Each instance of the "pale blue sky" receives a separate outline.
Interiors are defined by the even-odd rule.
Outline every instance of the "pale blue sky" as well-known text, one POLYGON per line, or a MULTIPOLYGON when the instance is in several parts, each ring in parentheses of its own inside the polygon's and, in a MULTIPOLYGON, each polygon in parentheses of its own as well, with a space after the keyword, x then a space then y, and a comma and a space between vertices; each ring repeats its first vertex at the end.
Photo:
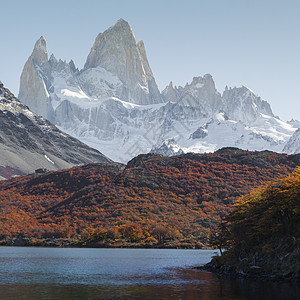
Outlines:
POLYGON ((246 85, 271 104, 274 112, 284 120, 295 118, 300 119, 300 0, 194 0, 169 1, 159 0, 96 1, 91 0, 55 1, 26 0, 26 1, 0 0, 1 45, 0 50, 0 80, 17 95, 20 75, 25 62, 32 51, 35 41, 43 34, 48 42, 48 53, 67 61, 73 59, 78 69, 82 68, 96 36, 111 26, 121 17, 131 24, 137 40, 144 40, 148 58, 157 82, 161 90, 172 80, 175 85, 184 85, 194 77, 211 73, 220 92, 224 90, 225 85, 232 86, 246 85))

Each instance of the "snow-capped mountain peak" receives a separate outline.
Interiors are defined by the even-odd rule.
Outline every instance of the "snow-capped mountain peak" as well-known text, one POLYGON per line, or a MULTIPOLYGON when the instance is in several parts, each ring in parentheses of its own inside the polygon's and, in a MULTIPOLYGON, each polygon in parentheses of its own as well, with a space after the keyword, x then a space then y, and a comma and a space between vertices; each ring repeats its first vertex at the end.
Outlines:
POLYGON ((226 88, 222 95, 223 109, 226 113, 228 117, 234 120, 241 121, 248 123, 254 122, 258 118, 263 114, 274 117, 273 113, 269 104, 269 103, 263 100, 247 87, 243 86, 239 88, 236 87, 227 89, 226 88))
POLYGON ((122 90, 116 95, 129 102, 139 104, 150 104, 162 102, 157 86, 147 59, 144 44, 143 42, 136 43, 135 37, 129 24, 121 18, 116 24, 97 36, 85 63, 84 70, 87 70, 99 67, 104 69, 112 74, 116 75, 123 84, 122 90))
POLYGON ((114 62, 110 61, 115 58, 120 60, 120 67, 126 66, 127 55, 131 55, 133 56, 137 55, 137 52, 130 53, 126 53, 127 48, 132 51, 137 48, 135 37, 131 28, 129 24, 124 19, 120 19, 116 24, 108 29, 102 33, 99 33, 95 40, 94 44, 88 56, 85 64, 84 69, 94 68, 100 66, 105 68, 105 65, 108 71, 116 71, 115 69, 118 65, 114 62))
POLYGON ((34 111, 58 125, 61 129, 89 144, 115 160, 124 162, 141 153, 146 153, 151 150, 170 155, 188 151, 201 152, 214 151, 225 146, 232 146, 252 150, 268 150, 281 151, 296 129, 293 124, 288 124, 275 117, 269 104, 245 86, 230 88, 226 87, 223 93, 218 92, 211 74, 195 77, 184 86, 173 86, 172 82, 160 93, 150 66, 143 41, 136 42, 134 34, 127 21, 120 19, 116 24, 97 36, 82 70, 78 70, 72 60, 68 63, 51 55, 48 61, 46 42, 43 36, 38 40, 31 55, 25 65, 21 77, 19 98, 34 111))

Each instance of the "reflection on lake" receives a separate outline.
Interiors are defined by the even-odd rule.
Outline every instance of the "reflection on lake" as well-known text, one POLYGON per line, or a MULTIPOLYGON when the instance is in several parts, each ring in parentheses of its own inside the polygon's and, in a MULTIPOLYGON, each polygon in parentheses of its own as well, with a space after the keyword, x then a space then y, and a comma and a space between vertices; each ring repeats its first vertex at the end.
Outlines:
POLYGON ((226 299, 300 299, 299 287, 295 284, 284 283, 258 282, 247 280, 221 278, 213 274, 194 269, 193 267, 209 261, 215 251, 203 250, 169 250, 147 249, 75 249, 8 247, 0 247, 0 299, 152 299, 201 299, 205 300, 226 299))

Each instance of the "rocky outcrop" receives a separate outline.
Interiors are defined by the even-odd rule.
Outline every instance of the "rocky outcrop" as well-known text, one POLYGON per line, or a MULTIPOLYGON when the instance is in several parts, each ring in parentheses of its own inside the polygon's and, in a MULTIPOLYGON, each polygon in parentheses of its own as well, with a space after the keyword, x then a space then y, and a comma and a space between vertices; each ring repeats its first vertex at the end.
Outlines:
POLYGON ((283 240, 278 239, 276 251, 272 252, 264 252, 257 249, 253 249, 243 256, 238 258, 229 253, 226 253, 222 256, 215 256, 212 261, 199 268, 201 269, 217 273, 221 275, 248 278, 252 278, 258 280, 291 281, 300 282, 300 264, 299 260, 300 248, 300 239, 287 238, 283 240))
POLYGON ((184 154, 184 151, 178 147, 178 146, 174 140, 172 139, 162 142, 164 143, 159 147, 154 148, 149 152, 168 156, 172 156, 184 154))

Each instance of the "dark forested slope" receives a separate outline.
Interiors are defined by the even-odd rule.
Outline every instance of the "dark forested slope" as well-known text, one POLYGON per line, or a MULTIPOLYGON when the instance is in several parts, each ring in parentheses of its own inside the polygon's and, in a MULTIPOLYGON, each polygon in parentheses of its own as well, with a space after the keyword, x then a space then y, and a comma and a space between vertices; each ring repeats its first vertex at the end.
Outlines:
POLYGON ((223 257, 216 258, 208 265, 211 267, 222 272, 236 273, 245 275, 266 276, 275 278, 296 279, 300 280, 300 168, 297 168, 291 175, 278 179, 264 187, 258 189, 253 192, 242 197, 236 205, 234 209, 219 226, 219 232, 215 235, 213 240, 215 245, 228 248, 223 257))

